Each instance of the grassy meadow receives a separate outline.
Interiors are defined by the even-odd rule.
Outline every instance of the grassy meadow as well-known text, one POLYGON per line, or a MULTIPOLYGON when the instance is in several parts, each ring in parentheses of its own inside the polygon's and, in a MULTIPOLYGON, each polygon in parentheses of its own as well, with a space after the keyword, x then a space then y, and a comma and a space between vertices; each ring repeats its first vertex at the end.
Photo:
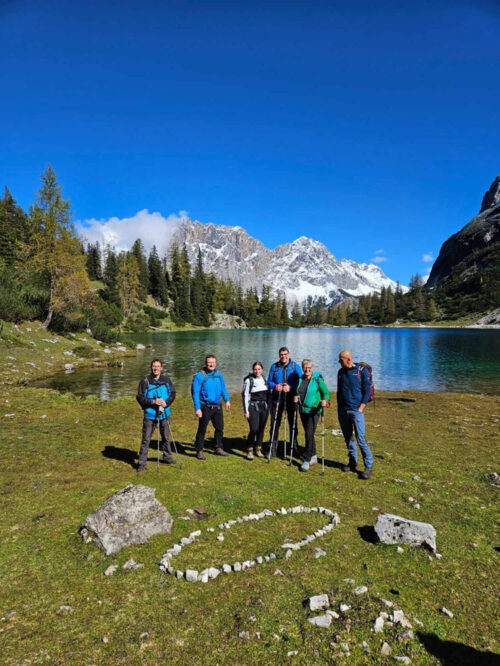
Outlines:
MULTIPOLYGON (((156 449, 151 448, 146 472, 137 477, 135 469, 142 419, 140 407, 130 398, 107 402, 13 384, 6 354, 21 358, 27 348, 2 341, 1 439, 0 620, 2 664, 385 664, 395 656, 408 656, 413 664, 498 664, 497 574, 500 542, 496 528, 498 488, 485 479, 485 473, 498 471, 498 429, 500 410, 498 397, 410 392, 384 395, 415 397, 414 403, 381 400, 366 409, 367 434, 375 456, 374 476, 368 482, 339 470, 347 458, 342 438, 331 434, 338 426, 334 409, 327 410, 325 476, 319 464, 303 475, 280 459, 247 461, 244 457, 246 428, 238 395, 226 420, 227 459, 211 455, 212 431, 209 427, 206 463, 195 460, 193 445, 196 423, 190 399, 180 396, 173 405, 172 426, 183 465, 156 467, 156 449), (84 544, 77 532, 87 516, 114 492, 131 483, 150 485, 174 518, 173 532, 107 557, 93 544, 84 544), (165 550, 195 529, 203 529, 202 536, 174 560, 179 569, 201 569, 280 551, 285 539, 297 540, 327 522, 321 514, 279 516, 224 529, 225 541, 217 542, 218 524, 243 514, 298 505, 327 507, 339 514, 340 524, 323 537, 285 559, 195 584, 160 574, 158 564, 165 550), (380 511, 432 523, 437 531, 438 560, 424 550, 373 543, 372 528, 380 511), (402 628, 386 626, 381 634, 372 631, 376 616, 387 609, 381 597, 403 610, 413 626, 414 638, 401 637, 402 628), (327 629, 311 626, 306 599, 326 592, 339 616, 327 629), (204 507, 208 520, 183 520, 194 507, 204 507), (121 568, 131 557, 145 566, 135 571, 121 568), (381 656, 382 642, 390 644, 392 656, 381 656), (112 576, 103 576, 110 563, 120 565, 112 576), (363 596, 353 593, 358 584, 369 588, 363 596), (345 613, 338 612, 341 602, 352 607, 345 613), (439 610, 444 606, 454 614, 451 619, 439 610), (327 552, 317 559, 316 547, 327 552)), ((43 355, 39 352, 35 363, 42 367, 43 355)), ((22 360, 17 369, 31 371, 22 360)))

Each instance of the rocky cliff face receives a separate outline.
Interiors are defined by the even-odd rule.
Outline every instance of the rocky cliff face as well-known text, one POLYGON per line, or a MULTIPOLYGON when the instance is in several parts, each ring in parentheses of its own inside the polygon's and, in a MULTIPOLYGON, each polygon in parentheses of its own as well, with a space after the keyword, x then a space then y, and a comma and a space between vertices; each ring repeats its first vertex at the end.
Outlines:
POLYGON ((495 263, 500 239, 500 177, 497 177, 483 199, 480 213, 475 217, 457 233, 448 238, 442 246, 438 257, 433 266, 427 283, 427 287, 432 287, 448 279, 452 274, 455 280, 457 276, 457 270, 465 274, 473 269, 479 258, 483 267, 495 263))
POLYGON ((201 223, 185 220, 177 229, 172 240, 180 244, 186 243, 190 262, 196 262, 199 247, 202 255, 204 270, 225 279, 229 278, 240 284, 244 289, 256 287, 259 293, 264 283, 273 289, 283 291, 289 303, 305 301, 310 295, 313 299, 324 297, 327 303, 338 302, 349 296, 358 296, 380 290, 383 286, 395 289, 396 283, 388 278, 379 267, 373 264, 360 264, 344 259, 340 261, 320 242, 303 236, 293 242, 279 246, 273 250, 268 249, 258 240, 249 236, 243 228, 201 223))

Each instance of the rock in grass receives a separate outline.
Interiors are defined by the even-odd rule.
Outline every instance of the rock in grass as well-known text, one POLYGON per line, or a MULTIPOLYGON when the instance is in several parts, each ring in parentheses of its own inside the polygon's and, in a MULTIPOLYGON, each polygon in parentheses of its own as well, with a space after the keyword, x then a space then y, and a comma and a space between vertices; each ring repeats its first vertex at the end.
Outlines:
POLYGON ((436 549, 436 530, 431 524, 407 519, 391 514, 382 514, 378 516, 375 526, 375 530, 379 539, 382 543, 391 544, 403 543, 415 546, 425 546, 435 553, 436 549))
POLYGON ((359 586, 354 589, 354 593, 357 595, 361 595, 366 593, 368 590, 369 589, 365 586, 359 586))
POLYGON ((128 570, 136 570, 144 566, 144 563, 136 563, 134 559, 132 558, 131 558, 124 564, 122 568, 128 570))
POLYGON ((327 552, 320 548, 316 548, 315 558, 320 558, 318 557, 326 556, 327 552))
POLYGON ((394 656, 393 659, 397 662, 405 664, 411 664, 411 659, 407 656, 394 656))
POLYGON ((351 606, 347 604, 341 603, 339 608, 342 613, 348 612, 346 611, 350 610, 351 606))
POLYGON ((249 631, 243 631, 239 632, 239 638, 245 639, 248 640, 250 639, 250 636, 249 631))
POLYGON ((319 594, 321 595, 316 595, 309 598, 309 607, 311 611, 321 610, 325 608, 329 607, 330 603, 329 602, 329 598, 327 594, 319 594))
POLYGON ((328 614, 324 614, 326 615, 321 615, 310 618, 308 618, 308 622, 313 625, 324 628, 328 628, 331 624, 332 620, 332 616, 328 614))
POLYGON ((445 607, 444 606, 440 608, 440 611, 448 617, 451 618, 455 617, 454 616, 454 614, 449 610, 445 607))
POLYGON ((105 570, 104 574, 105 576, 109 576, 113 574, 118 568, 118 565, 114 564, 116 565, 111 565, 105 570))
POLYGON ((71 614, 75 611, 74 610, 71 606, 67 605, 61 605, 57 611, 56 610, 56 614, 60 615, 65 614, 71 614))
POLYGON ((220 570, 214 567, 210 567, 208 570, 208 574, 210 579, 214 579, 220 574, 220 570))
POLYGON ((380 653, 384 656, 390 656, 392 653, 392 649, 390 645, 386 642, 383 642, 380 653))
POLYGON ((189 582, 197 582, 198 580, 198 571, 195 570, 191 570, 187 569, 185 573, 186 580, 189 582))
POLYGON ((221 568, 221 571, 224 573, 229 573, 233 570, 232 569, 231 565, 225 564, 223 564, 221 568))
POLYGON ((126 546, 146 543, 152 535, 170 533, 172 529, 173 519, 164 506, 154 496, 156 490, 142 485, 134 485, 130 484, 110 497, 96 511, 88 515, 81 531, 82 538, 86 541, 91 531, 93 539, 98 546, 107 555, 116 553, 126 546))
POLYGON ((384 618, 380 616, 376 618, 374 625, 374 633, 379 633, 383 631, 384 625, 384 618))

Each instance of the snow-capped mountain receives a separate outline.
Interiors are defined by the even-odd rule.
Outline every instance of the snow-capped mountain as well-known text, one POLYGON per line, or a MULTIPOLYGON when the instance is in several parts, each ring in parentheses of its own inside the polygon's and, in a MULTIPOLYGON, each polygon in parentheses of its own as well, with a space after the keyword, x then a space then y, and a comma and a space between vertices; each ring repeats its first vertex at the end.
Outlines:
POLYGON ((255 286, 260 293, 263 284, 269 285, 273 291, 280 291, 284 293, 289 303, 305 301, 310 295, 313 299, 325 297, 327 304, 338 302, 349 296, 359 296, 377 291, 389 286, 396 289, 396 282, 388 278, 379 267, 373 264, 361 264, 345 259, 339 260, 320 242, 303 236, 290 243, 278 246, 273 250, 268 249, 258 240, 248 235, 244 228, 202 223, 185 219, 176 229, 172 241, 181 245, 186 242, 190 262, 195 265, 200 247, 204 271, 213 273, 222 278, 230 278, 241 285, 244 289, 255 286))

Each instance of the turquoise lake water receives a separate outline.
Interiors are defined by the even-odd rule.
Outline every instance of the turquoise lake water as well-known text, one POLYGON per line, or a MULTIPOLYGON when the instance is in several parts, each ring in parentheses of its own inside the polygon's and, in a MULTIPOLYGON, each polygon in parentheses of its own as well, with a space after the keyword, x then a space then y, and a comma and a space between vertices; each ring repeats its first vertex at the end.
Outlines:
POLYGON ((315 370, 322 372, 329 386, 335 390, 339 351, 346 348, 352 350, 354 359, 365 361, 372 366, 376 389, 393 390, 414 390, 500 394, 500 331, 467 329, 372 329, 336 328, 332 329, 213 330, 171 333, 153 332, 132 336, 136 341, 152 347, 138 353, 136 358, 125 359, 125 367, 79 370, 70 374, 58 375, 35 385, 71 391, 79 395, 94 395, 107 400, 118 396, 135 395, 138 383, 148 372, 150 360, 156 356, 162 359, 166 371, 175 383, 178 392, 189 394, 192 375, 202 366, 205 354, 210 353, 217 355, 218 366, 223 373, 230 393, 241 390, 242 379, 251 369, 252 364, 256 359, 263 362, 266 374, 271 363, 278 359, 279 346, 288 346, 293 360, 299 362, 304 358, 312 358, 315 370))

